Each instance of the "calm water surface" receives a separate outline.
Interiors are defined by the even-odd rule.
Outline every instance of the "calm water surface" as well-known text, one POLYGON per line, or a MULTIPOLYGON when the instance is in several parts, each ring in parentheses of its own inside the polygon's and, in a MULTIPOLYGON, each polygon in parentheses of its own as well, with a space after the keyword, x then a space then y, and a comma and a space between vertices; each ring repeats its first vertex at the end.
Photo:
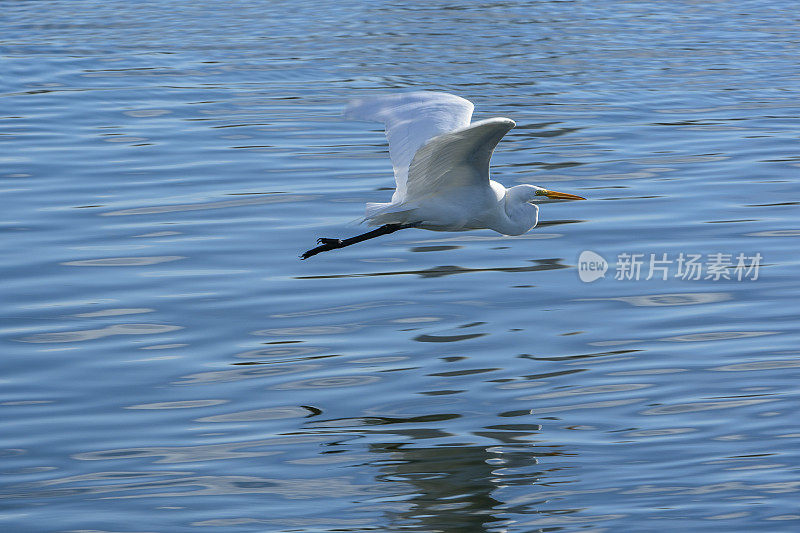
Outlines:
POLYGON ((0 529, 13 532, 464 531, 799 531, 800 431, 797 424, 800 330, 798 155, 798 28, 795 1, 738 2, 344 2, 72 1, 3 2, 0 92, 0 211, 2 371, 0 375, 0 529), (589 201, 544 205, 539 228, 518 239, 487 232, 451 234, 409 230, 302 262, 296 257, 320 236, 352 236, 365 203, 390 197, 391 169, 380 125, 344 122, 340 110, 351 97, 415 88, 451 91, 475 101, 477 118, 505 115, 518 121, 493 158, 494 177, 507 185, 528 182, 589 197, 589 201), (762 255, 758 279, 681 279, 672 263, 667 277, 615 280, 624 253, 675 259, 681 253, 762 255), (586 284, 578 276, 578 254, 591 249, 610 262, 605 278, 586 284))

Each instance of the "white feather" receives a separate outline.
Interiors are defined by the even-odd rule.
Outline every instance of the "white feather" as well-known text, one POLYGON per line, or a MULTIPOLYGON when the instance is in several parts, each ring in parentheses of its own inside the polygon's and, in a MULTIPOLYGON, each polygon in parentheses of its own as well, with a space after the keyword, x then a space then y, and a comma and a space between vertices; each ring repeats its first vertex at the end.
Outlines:
POLYGON ((365 98, 352 101, 347 107, 345 115, 348 119, 384 122, 386 136, 389 142, 389 151, 394 169, 396 185, 393 201, 402 201, 405 197, 408 169, 417 151, 431 138, 469 125, 474 105, 467 100, 447 93, 421 91, 401 94, 365 98))
POLYGON ((444 189, 471 186, 481 186, 486 187, 489 183, 489 162, 494 149, 505 134, 515 126, 515 122, 507 118, 493 118, 476 122, 466 127, 432 138, 417 151, 409 167, 405 201, 412 201, 433 194, 440 194, 444 189))

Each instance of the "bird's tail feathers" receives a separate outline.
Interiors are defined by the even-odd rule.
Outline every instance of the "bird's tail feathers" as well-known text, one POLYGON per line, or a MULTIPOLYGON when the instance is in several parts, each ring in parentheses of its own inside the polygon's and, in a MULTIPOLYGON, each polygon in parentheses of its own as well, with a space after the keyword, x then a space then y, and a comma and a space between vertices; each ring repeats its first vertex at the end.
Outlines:
POLYGON ((365 215, 362 221, 367 223, 368 225, 401 224, 409 223, 409 214, 415 208, 407 205, 400 205, 393 203, 366 203, 365 215))

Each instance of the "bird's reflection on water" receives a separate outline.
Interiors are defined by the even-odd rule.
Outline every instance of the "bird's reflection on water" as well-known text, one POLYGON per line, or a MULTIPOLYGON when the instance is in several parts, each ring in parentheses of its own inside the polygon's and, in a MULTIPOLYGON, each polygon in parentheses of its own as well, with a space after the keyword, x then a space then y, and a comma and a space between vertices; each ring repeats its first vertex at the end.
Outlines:
MULTIPOLYGON (((379 470, 377 480, 386 483, 406 485, 410 497, 395 511, 387 511, 388 521, 394 524, 413 523, 427 530, 468 531, 483 531, 487 525, 502 523, 502 502, 493 496, 499 485, 509 482, 499 471, 515 467, 536 465, 536 459, 531 453, 521 452, 502 453, 483 446, 408 448, 390 444, 370 445, 370 451, 380 457, 372 462, 379 470)), ((536 477, 532 476, 524 482, 531 484, 536 482, 536 477)))
MULTIPOLYGON (((548 476, 547 470, 539 465, 538 456, 561 456, 566 454, 559 445, 535 445, 542 425, 521 423, 498 424, 485 427, 471 435, 455 435, 437 428, 420 425, 461 418, 457 413, 442 413, 432 415, 401 417, 366 417, 309 422, 311 433, 318 434, 328 428, 339 434, 352 431, 367 439, 380 441, 368 444, 370 456, 366 463, 383 489, 392 495, 375 499, 369 507, 385 512, 388 523, 397 528, 420 527, 427 531, 483 531, 487 527, 504 525, 504 513, 539 514, 543 512, 536 504, 546 501, 535 496, 540 480, 548 476), (486 440, 488 444, 472 445, 476 438, 486 440), (392 435, 389 441, 381 442, 382 436, 392 435), (406 438, 409 442, 397 442, 397 437, 406 438), (512 492, 518 501, 509 502, 512 492)), ((509 418, 529 414, 528 410, 505 413, 509 418)))

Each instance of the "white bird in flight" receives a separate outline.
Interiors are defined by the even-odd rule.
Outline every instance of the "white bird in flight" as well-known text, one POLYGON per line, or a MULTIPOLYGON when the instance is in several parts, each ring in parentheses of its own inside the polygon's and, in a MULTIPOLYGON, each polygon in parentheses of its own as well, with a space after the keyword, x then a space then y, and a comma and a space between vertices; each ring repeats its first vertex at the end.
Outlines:
POLYGON ((507 188, 489 177, 489 162, 494 149, 502 137, 516 125, 510 118, 497 117, 470 123, 474 105, 466 99, 447 93, 422 91, 354 100, 348 106, 344 115, 349 119, 384 122, 397 189, 388 203, 367 203, 364 221, 380 228, 346 239, 319 238, 317 247, 303 253, 300 258, 305 259, 321 252, 335 249, 407 228, 418 228, 436 231, 465 231, 477 229, 490 229, 505 235, 522 235, 537 225, 539 207, 532 202, 545 198, 565 200, 584 200, 581 196, 553 191, 527 184, 507 188))

